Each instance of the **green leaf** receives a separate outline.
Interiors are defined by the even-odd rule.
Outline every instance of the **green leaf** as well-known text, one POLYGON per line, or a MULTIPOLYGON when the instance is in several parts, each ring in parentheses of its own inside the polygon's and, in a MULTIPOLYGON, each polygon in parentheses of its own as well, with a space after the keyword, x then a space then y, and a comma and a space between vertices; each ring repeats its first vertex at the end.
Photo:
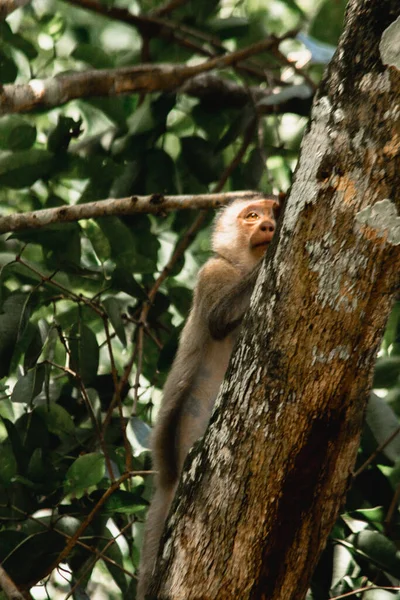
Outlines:
POLYGON ((139 456, 142 452, 150 449, 150 438, 151 428, 145 423, 137 417, 132 417, 129 421, 126 431, 128 440, 131 444, 133 456, 139 456))
POLYGON ((377 360, 375 368, 373 384, 373 388, 390 388, 394 386, 399 383, 400 367, 400 357, 382 357, 377 360))
POLYGON ((75 431, 75 427, 72 419, 68 412, 60 405, 53 403, 48 406, 42 404, 35 407, 35 414, 39 415, 45 422, 49 431, 61 437, 74 435, 75 431))
POLYGON ((127 580, 125 575, 121 569, 117 565, 123 568, 124 564, 124 558, 121 550, 117 544, 113 543, 108 545, 105 551, 104 548, 109 541, 113 539, 113 536, 107 527, 103 532, 103 539, 99 546, 99 550, 111 559, 116 565, 107 561, 103 562, 113 579, 120 589, 124 594, 124 597, 130 597, 125 595, 127 588, 127 580))
POLYGON ((181 150, 182 158, 190 170, 197 178, 202 183, 208 183, 217 180, 223 170, 223 163, 221 154, 216 154, 211 144, 207 140, 195 136, 181 137, 181 150))
POLYGON ((43 247, 47 261, 50 265, 58 268, 62 265, 73 263, 79 267, 81 254, 80 235, 81 232, 80 227, 77 223, 60 223, 49 225, 43 228, 23 231, 12 234, 11 238, 15 238, 25 243, 32 243, 39 244, 43 247))
POLYGON ((212 31, 222 40, 243 35, 248 32, 249 22, 248 18, 231 16, 227 18, 221 19, 213 19, 209 21, 209 25, 212 31))
POLYGON ((110 244, 107 238, 103 233, 101 229, 97 223, 92 220, 86 222, 84 231, 86 236, 88 237, 99 260, 102 263, 110 258, 111 254, 111 249, 110 244))
POLYGON ((0 22, 0 38, 5 41, 11 46, 15 48, 25 54, 28 59, 32 60, 37 57, 37 53, 38 54, 34 45, 19 34, 12 31, 10 26, 6 21, 0 22))
POLYGON ((82 125, 82 120, 75 121, 74 119, 60 115, 56 127, 51 130, 48 136, 47 146, 49 151, 53 153, 64 152, 68 149, 71 139, 78 138, 82 131, 81 127, 82 125))
POLYGON ((164 345, 159 355, 157 363, 157 369, 162 372, 165 372, 170 369, 178 348, 180 330, 176 329, 164 345))
MULTIPOLYGON (((23 440, 23 450, 29 458, 35 450, 35 449, 40 448, 46 451, 48 450, 50 443, 50 438, 49 431, 45 422, 38 414, 36 408, 33 411, 24 413, 17 421, 15 426, 20 440, 23 440)), ((17 455, 17 447, 15 443, 15 452, 17 455)))
POLYGON ((103 305, 108 316, 115 331, 115 332, 125 348, 127 343, 125 331, 124 322, 121 316, 121 307, 119 302, 116 298, 112 297, 108 297, 103 301, 103 305))
POLYGON ((10 484, 12 480, 17 474, 17 461, 10 443, 7 441, 0 444, 0 483, 6 486, 10 484))
POLYGON ((8 555, 12 552, 14 548, 18 547, 21 542, 26 539, 26 534, 21 531, 14 531, 7 529, 0 531, 0 562, 2 563, 8 555))
MULTIPOLYGON (((212 101, 207 102, 207 99, 205 99, 194 107, 192 111, 192 117, 198 127, 204 130, 206 137, 211 143, 216 144, 223 134, 224 130, 229 127, 237 111, 230 109, 220 110, 216 110, 214 95, 212 101)), ((221 102, 223 105, 224 101, 221 95, 221 102)), ((224 109, 224 106, 220 107, 224 109)))
POLYGON ((29 329, 30 337, 27 348, 25 352, 24 363, 24 367, 25 371, 26 371, 34 367, 42 351, 43 345, 43 341, 40 329, 36 324, 32 323, 28 323, 27 329, 29 329))
POLYGON ((383 340, 382 345, 387 353, 391 345, 395 343, 400 333, 400 301, 397 301, 394 306, 389 316, 383 340))
MULTIPOLYGON (((366 416, 366 423, 376 442, 376 448, 383 443, 399 428, 399 422, 397 416, 391 407, 386 403, 385 399, 380 398, 376 394, 371 393, 367 407, 366 416)), ((397 435, 390 443, 386 445, 382 452, 388 459, 394 462, 400 458, 400 435, 397 435)))
POLYGON ((248 128, 250 124, 255 118, 253 106, 246 105, 236 118, 231 121, 230 125, 224 134, 218 142, 215 149, 217 153, 224 149, 238 139, 239 136, 245 132, 248 128))
POLYGON ((148 316, 148 322, 153 323, 157 321, 168 309, 170 305, 170 301, 168 296, 161 292, 157 292, 149 311, 148 316))
POLYGON ((168 295, 171 302, 179 312, 182 316, 186 317, 188 313, 191 306, 193 294, 191 290, 185 287, 177 285, 168 287, 168 295))
POLYGON ((343 22, 347 0, 339 0, 332 2, 329 0, 325 0, 319 5, 319 9, 317 13, 314 17, 312 26, 310 32, 310 34, 326 42, 336 45, 343 28, 343 22))
POLYGON ((12 188, 17 189, 30 186, 38 180, 49 176, 55 166, 54 156, 46 150, 34 148, 13 153, 7 152, 0 154, 0 184, 12 188))
POLYGON ((136 135, 152 131, 156 124, 151 106, 151 102, 150 95, 147 95, 141 105, 139 105, 128 120, 129 131, 131 135, 136 135))
POLYGON ((111 57, 102 47, 87 43, 78 43, 72 53, 72 56, 77 60, 82 61, 95 68, 98 69, 112 68, 114 66, 114 62, 111 57))
POLYGON ((65 539, 60 535, 43 527, 42 531, 26 536, 13 550, 2 564, 8 575, 17 583, 27 583, 38 580, 47 575, 47 570, 54 562, 56 558, 65 545, 65 539))
POLYGON ((47 13, 42 19, 42 30, 52 37, 54 42, 58 41, 64 32, 65 31, 66 23, 65 19, 63 15, 57 12, 47 13))
POLYGON ((30 370, 27 374, 19 379, 14 387, 11 398, 12 402, 25 403, 31 405, 35 397, 39 395, 42 390, 45 374, 45 369, 44 365, 40 365, 30 370))
POLYGON ((354 511, 350 513, 355 519, 359 519, 364 520, 369 523, 375 524, 384 524, 385 517, 386 515, 383 507, 376 507, 372 508, 359 509, 354 511))
POLYGON ((143 503, 138 503, 138 497, 136 494, 122 490, 116 490, 112 495, 105 503, 102 512, 113 514, 117 513, 122 514, 134 514, 142 511, 144 507, 143 503))
POLYGON ((10 83, 14 82, 17 76, 18 72, 17 66, 14 61, 11 57, 8 52, 0 50, 0 83, 10 83))
POLYGON ((96 337, 90 328, 82 323, 82 319, 72 327, 69 336, 69 341, 71 357, 71 369, 81 377, 84 384, 89 385, 93 382, 97 374, 99 363, 99 348, 96 337))
POLYGON ((125 197, 134 194, 140 177, 142 176, 143 164, 143 158, 139 160, 124 161, 123 170, 114 180, 110 190, 110 196, 117 198, 125 197))
MULTIPOLYGON (((362 596, 363 600, 396 600, 398 594, 394 594, 387 590, 377 588, 375 589, 370 589, 365 592, 362 596)), ((362 583, 361 581, 361 585, 356 587, 363 587, 362 583)))
POLYGON ((43 458, 43 450, 40 448, 36 448, 33 453, 29 461, 27 469, 27 476, 34 482, 41 482, 45 481, 48 476, 48 469, 45 464, 43 458))
POLYGON ((105 475, 105 460, 103 455, 99 453, 93 452, 81 456, 76 459, 67 471, 65 485, 64 485, 66 493, 75 494, 85 491, 90 487, 99 483, 105 475))
POLYGON ((21 150, 25 150, 32 147, 36 139, 36 127, 18 115, 8 115, 0 119, 0 149, 16 151, 21 150))
POLYGON ((146 170, 145 193, 150 194, 154 193, 173 194, 177 194, 175 171, 175 164, 171 157, 162 149, 155 148, 149 150, 146 154, 146 170))
POLYGON ((209 20, 213 16, 214 16, 220 4, 220 0, 204 0, 201 2, 190 2, 186 3, 182 12, 185 17, 191 22, 193 20, 194 22, 199 24, 209 20))
POLYGON ((21 321, 25 310, 25 306, 28 296, 24 294, 15 293, 9 296, 4 302, 0 316, 0 378, 8 374, 14 349, 19 333, 21 325, 21 321))
POLYGON ((374 531, 364 530, 352 537, 354 541, 354 547, 357 553, 361 553, 375 564, 398 579, 400 575, 400 559, 397 555, 397 550, 396 545, 382 534, 374 531))
POLYGON ((119 290, 124 292, 136 299, 143 300, 147 299, 147 295, 142 287, 135 279, 130 272, 122 268, 118 267, 114 271, 112 275, 112 284, 115 289, 119 291, 119 290))
POLYGON ((113 258, 120 267, 125 268, 131 272, 136 261, 135 248, 135 242, 132 233, 126 225, 117 217, 108 217, 106 218, 101 218, 97 221, 103 233, 107 238, 111 248, 111 254, 113 258))
POLYGON ((258 146, 251 151, 249 158, 245 164, 244 169, 242 174, 243 178, 243 184, 245 188, 252 189, 258 189, 260 182, 262 176, 266 168, 265 159, 258 146))

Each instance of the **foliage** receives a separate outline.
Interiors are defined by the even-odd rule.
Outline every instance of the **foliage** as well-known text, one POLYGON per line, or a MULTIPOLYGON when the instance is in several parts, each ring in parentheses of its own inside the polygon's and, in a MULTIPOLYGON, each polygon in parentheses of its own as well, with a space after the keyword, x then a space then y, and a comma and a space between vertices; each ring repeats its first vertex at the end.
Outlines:
MULTIPOLYGON (((65 223, 0 237, 0 562, 20 589, 30 589, 34 598, 62 598, 94 598, 98 588, 110 598, 133 598, 144 519, 151 492, 149 434, 164 381, 176 348, 180 326, 188 310, 195 273, 208 254, 208 215, 185 256, 177 254, 168 278, 162 269, 197 215, 192 210, 158 218, 147 215, 65 223)), ((294 73, 282 56, 264 53, 237 67, 216 74, 224 81, 234 82, 246 91, 253 86, 280 88, 274 102, 264 98, 258 105, 250 93, 239 105, 214 91, 208 96, 172 93, 82 98, 53 109, 22 115, 4 115, 0 120, 0 198, 2 215, 134 194, 187 193, 254 188, 269 192, 289 188, 311 95, 304 102, 296 89, 305 81, 319 81, 326 58, 337 38, 343 14, 343 3, 311 2, 287 0, 231 2, 215 0, 182 2, 180 7, 162 17, 170 26, 170 37, 122 22, 111 10, 118 2, 107 2, 109 17, 54 0, 29 4, 1 23, 0 80, 1 84, 56 77, 61 72, 152 63, 182 63, 250 45, 272 34, 281 35, 291 28, 303 29, 301 41, 289 40, 280 48, 307 64, 303 73, 294 73), (315 40, 304 34, 310 27, 315 40)), ((358 466, 345 513, 341 516, 313 580, 308 598, 320 600, 370 584, 392 586, 400 576, 400 563, 397 555, 400 440, 395 438, 383 448, 383 444, 398 427, 400 404, 400 302, 391 316, 375 376, 375 387, 385 391, 370 402, 358 466), (373 461, 361 467, 372 454, 373 461)), ((161 2, 145 0, 124 4, 136 14, 156 18, 161 2)), ((364 598, 378 598, 378 591, 369 591, 364 598)), ((393 594, 380 591, 379 599, 393 594)))

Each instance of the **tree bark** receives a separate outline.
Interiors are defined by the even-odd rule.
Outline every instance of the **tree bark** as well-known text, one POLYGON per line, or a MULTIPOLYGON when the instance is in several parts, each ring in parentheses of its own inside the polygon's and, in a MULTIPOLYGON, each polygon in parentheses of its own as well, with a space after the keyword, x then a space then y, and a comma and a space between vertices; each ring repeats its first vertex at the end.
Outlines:
POLYGON ((312 574, 344 499, 352 474, 375 359, 398 282, 400 266, 400 219, 397 214, 400 202, 400 134, 399 119, 400 77, 394 44, 400 11, 398 0, 350 0, 344 33, 314 103, 309 129, 303 141, 300 160, 281 226, 267 255, 242 332, 206 434, 189 454, 171 515, 168 521, 149 598, 166 599, 239 599, 298 600, 304 599, 312 574))

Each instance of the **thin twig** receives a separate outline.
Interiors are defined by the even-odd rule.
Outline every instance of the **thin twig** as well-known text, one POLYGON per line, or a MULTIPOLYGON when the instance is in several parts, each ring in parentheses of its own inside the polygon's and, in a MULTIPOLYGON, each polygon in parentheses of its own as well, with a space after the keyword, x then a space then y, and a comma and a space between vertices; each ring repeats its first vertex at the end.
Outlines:
POLYGON ((359 593, 363 593, 370 590, 383 590, 396 591, 400 590, 400 586, 383 586, 372 585, 364 587, 358 588, 346 593, 337 596, 333 596, 331 600, 340 600, 344 598, 347 598, 354 595, 359 593))
MULTIPOLYGON (((111 340, 108 323, 108 319, 106 316, 103 320, 104 324, 108 348, 110 357, 114 390, 115 402, 118 407, 121 429, 124 443, 125 453, 125 465, 126 471, 132 471, 132 464, 131 447, 126 432, 127 423, 125 421, 123 413, 122 398, 123 387, 119 385, 118 375, 113 354, 111 340)), ((105 428, 102 425, 102 436, 104 437, 105 428)))
MULTIPOLYGON (((139 395, 140 379, 141 374, 142 370, 143 360, 143 342, 144 324, 147 322, 141 320, 138 325, 137 338, 137 343, 136 341, 137 349, 137 367, 135 376, 134 393, 134 398, 133 403, 132 414, 134 417, 137 413, 137 407, 139 395)), ((147 318, 147 312, 146 315, 147 318)))
MULTIPOLYGON (((159 18, 162 14, 155 11, 150 15, 134 15, 127 9, 116 7, 106 6, 95 0, 64 0, 68 3, 103 15, 112 19, 126 23, 136 28, 142 36, 147 38, 158 37, 165 40, 169 43, 175 43, 180 46, 189 49, 198 54, 212 58, 222 54, 227 53, 227 49, 216 36, 189 26, 181 22, 175 22, 171 20, 159 18), (188 38, 194 38, 203 42, 214 48, 216 51, 211 51, 206 47, 188 38)), ((264 79, 263 69, 258 65, 247 62, 237 66, 236 70, 255 76, 262 80, 264 79)), ((170 8, 176 8, 177 1, 181 5, 182 0, 171 1, 170 8)), ((164 8, 165 15, 168 8, 164 8)))
POLYGON ((99 424, 94 411, 91 401, 81 377, 80 374, 71 369, 71 368, 60 365, 49 360, 44 360, 43 363, 49 364, 55 368, 59 369, 75 378, 77 382, 91 420, 97 435, 98 440, 105 459, 107 470, 111 480, 114 481, 115 477, 110 457, 109 457, 105 442, 103 431, 99 424))
POLYGON ((53 286, 57 288, 67 295, 68 298, 78 303, 83 303, 90 307, 97 314, 102 318, 104 314, 99 306, 81 294, 76 294, 70 290, 54 279, 57 272, 55 272, 49 276, 47 276, 42 273, 30 264, 24 261, 21 257, 21 253, 15 257, 15 262, 17 262, 29 270, 37 275, 41 280, 43 284, 53 286))
MULTIPOLYGON (((97 556, 90 561, 89 562, 80 573, 79 577, 71 588, 68 594, 64 600, 68 600, 69 598, 73 597, 75 591, 84 579, 86 574, 94 567, 97 561, 101 558, 105 558, 105 553, 116 541, 117 537, 122 536, 126 529, 132 526, 132 522, 128 522, 120 531, 116 537, 109 540, 102 549, 101 552, 99 550, 99 556, 97 556)), ((132 577, 136 578, 136 576, 130 573, 129 573, 132 577)))
POLYGON ((221 190, 230 176, 233 172, 239 165, 242 159, 254 136, 256 128, 256 120, 254 119, 250 124, 247 129, 244 136, 243 141, 238 151, 231 162, 226 168, 221 177, 214 191, 215 194, 221 190))
POLYGON ((110 487, 109 487, 98 501, 95 506, 68 541, 65 547, 53 563, 47 570, 47 574, 48 574, 58 567, 59 563, 63 562, 68 556, 79 539, 93 520, 101 508, 110 496, 128 479, 132 476, 132 472, 126 472, 116 481, 112 483, 110 487))
POLYGON ((359 468, 353 475, 353 480, 360 475, 375 459, 393 440, 400 432, 400 427, 396 428, 390 436, 382 443, 381 443, 369 457, 359 468))
MULTIPOLYGON (((131 578, 136 578, 135 574, 129 571, 120 565, 115 561, 109 557, 103 554, 103 552, 92 546, 78 539, 75 544, 96 555, 96 557, 115 566, 131 578)), ((14 505, 10 505, 11 508, 22 515, 26 518, 42 526, 46 530, 55 532, 62 536, 67 540, 71 540, 71 536, 62 530, 53 525, 49 525, 38 518, 31 515, 14 505)), ((132 478, 134 476, 154 475, 156 471, 149 470, 147 471, 131 471, 132 478)), ((15 517, 9 519, 2 517, 3 520, 12 521, 18 521, 15 517)), ((0 504, 1 507, 5 506, 0 504)))
POLYGON ((400 493, 400 482, 397 486, 394 494, 389 508, 384 521, 385 533, 386 535, 390 535, 391 528, 392 526, 392 522, 395 512, 397 512, 399 503, 400 493))

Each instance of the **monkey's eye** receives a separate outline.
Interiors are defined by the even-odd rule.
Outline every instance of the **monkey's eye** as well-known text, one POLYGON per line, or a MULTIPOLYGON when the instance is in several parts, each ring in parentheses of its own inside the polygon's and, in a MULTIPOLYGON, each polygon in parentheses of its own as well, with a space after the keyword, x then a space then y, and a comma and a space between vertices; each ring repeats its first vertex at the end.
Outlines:
POLYGON ((259 215, 255 212, 249 212, 245 217, 246 220, 255 220, 259 218, 259 215))

